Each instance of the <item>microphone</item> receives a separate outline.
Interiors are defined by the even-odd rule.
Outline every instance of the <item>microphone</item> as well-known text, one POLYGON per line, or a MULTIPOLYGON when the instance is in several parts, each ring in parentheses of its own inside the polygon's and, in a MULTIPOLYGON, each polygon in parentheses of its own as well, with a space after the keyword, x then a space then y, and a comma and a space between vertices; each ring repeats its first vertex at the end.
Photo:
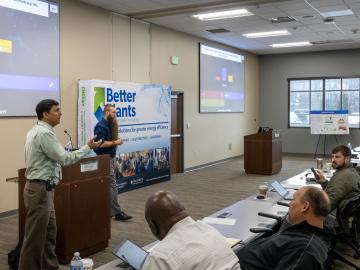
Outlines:
POLYGON ((71 136, 65 128, 64 132, 68 137, 70 141, 71 149, 72 151, 73 149, 73 145, 71 136))

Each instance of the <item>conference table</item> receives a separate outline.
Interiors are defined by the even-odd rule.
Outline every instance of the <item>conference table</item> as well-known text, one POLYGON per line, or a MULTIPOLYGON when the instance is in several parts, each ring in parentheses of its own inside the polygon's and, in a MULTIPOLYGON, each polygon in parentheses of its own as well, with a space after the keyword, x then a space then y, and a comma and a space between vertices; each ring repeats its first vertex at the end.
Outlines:
MULTIPOLYGON (((287 206, 278 205, 277 202, 281 201, 285 202, 277 192, 270 189, 267 198, 261 200, 256 198, 256 195, 252 195, 245 199, 237 202, 218 211, 203 219, 204 222, 214 227, 226 238, 234 244, 230 244, 235 251, 261 235, 260 234, 250 232, 249 228, 273 228, 277 223, 276 219, 269 218, 257 215, 260 212, 270 214, 284 218, 287 214, 288 210, 287 206)), ((318 184, 305 181, 307 177, 313 177, 312 172, 308 170, 281 182, 285 188, 289 189, 294 191, 304 186, 315 186, 320 188, 322 187, 318 184)), ((125 266, 122 267, 122 262, 119 258, 96 269, 99 270, 109 270, 130 269, 125 266)), ((157 243, 153 242, 143 248, 148 250, 157 243)))

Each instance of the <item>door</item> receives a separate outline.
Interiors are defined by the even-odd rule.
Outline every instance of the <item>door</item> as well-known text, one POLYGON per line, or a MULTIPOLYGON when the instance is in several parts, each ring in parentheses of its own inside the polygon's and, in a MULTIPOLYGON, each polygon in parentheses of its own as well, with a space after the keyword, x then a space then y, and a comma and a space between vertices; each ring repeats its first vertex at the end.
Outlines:
POLYGON ((171 174, 180 173, 184 172, 184 165, 183 156, 184 158, 183 149, 183 142, 184 144, 183 135, 183 92, 172 92, 171 99, 171 155, 170 159, 171 169, 171 174))

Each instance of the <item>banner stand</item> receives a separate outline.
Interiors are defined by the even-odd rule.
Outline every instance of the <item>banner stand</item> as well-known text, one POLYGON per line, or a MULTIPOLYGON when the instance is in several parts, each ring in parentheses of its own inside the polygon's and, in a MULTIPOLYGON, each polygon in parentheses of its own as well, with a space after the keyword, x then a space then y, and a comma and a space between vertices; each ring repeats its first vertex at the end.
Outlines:
POLYGON ((163 181, 170 180, 170 153, 171 105, 171 86, 159 84, 145 84, 129 82, 106 81, 96 80, 79 80, 79 87, 78 112, 78 146, 80 147, 85 144, 89 138, 93 137, 95 125, 103 119, 103 110, 105 105, 110 104, 115 106, 119 137, 123 139, 123 144, 118 147, 115 158, 115 175, 119 193, 124 192, 163 181))

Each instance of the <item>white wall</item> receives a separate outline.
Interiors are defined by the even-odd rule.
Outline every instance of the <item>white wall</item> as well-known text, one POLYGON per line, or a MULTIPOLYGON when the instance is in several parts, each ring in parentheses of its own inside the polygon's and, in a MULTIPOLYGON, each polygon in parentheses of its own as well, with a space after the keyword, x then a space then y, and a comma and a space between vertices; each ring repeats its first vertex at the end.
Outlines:
MULTIPOLYGON (((257 56, 246 53, 245 80, 245 113, 223 114, 198 114, 198 107, 199 102, 198 87, 199 66, 198 57, 198 38, 150 24, 132 20, 123 16, 114 15, 110 12, 72 0, 61 1, 60 11, 61 89, 61 105, 63 113, 61 124, 56 129, 57 135, 61 142, 65 144, 66 138, 63 132, 65 128, 69 130, 76 142, 77 118, 77 80, 82 79, 94 79, 160 83, 171 84, 174 90, 184 91, 184 121, 190 124, 190 128, 185 130, 185 168, 191 167, 243 154, 243 136, 254 132, 257 127, 259 91, 259 61, 257 56), (180 64, 176 66, 170 65, 170 58, 173 54, 180 57, 180 64), (232 150, 228 149, 228 143, 232 143, 232 150)), ((18 118, 0 119, 2 130, 0 134, 1 148, 0 164, 2 164, 0 174, 0 213, 12 210, 17 208, 17 184, 5 183, 5 178, 16 176, 18 168, 24 167, 23 148, 25 135, 36 120, 35 118, 18 118)), ((227 47, 216 45, 222 48, 238 51, 227 47)))

